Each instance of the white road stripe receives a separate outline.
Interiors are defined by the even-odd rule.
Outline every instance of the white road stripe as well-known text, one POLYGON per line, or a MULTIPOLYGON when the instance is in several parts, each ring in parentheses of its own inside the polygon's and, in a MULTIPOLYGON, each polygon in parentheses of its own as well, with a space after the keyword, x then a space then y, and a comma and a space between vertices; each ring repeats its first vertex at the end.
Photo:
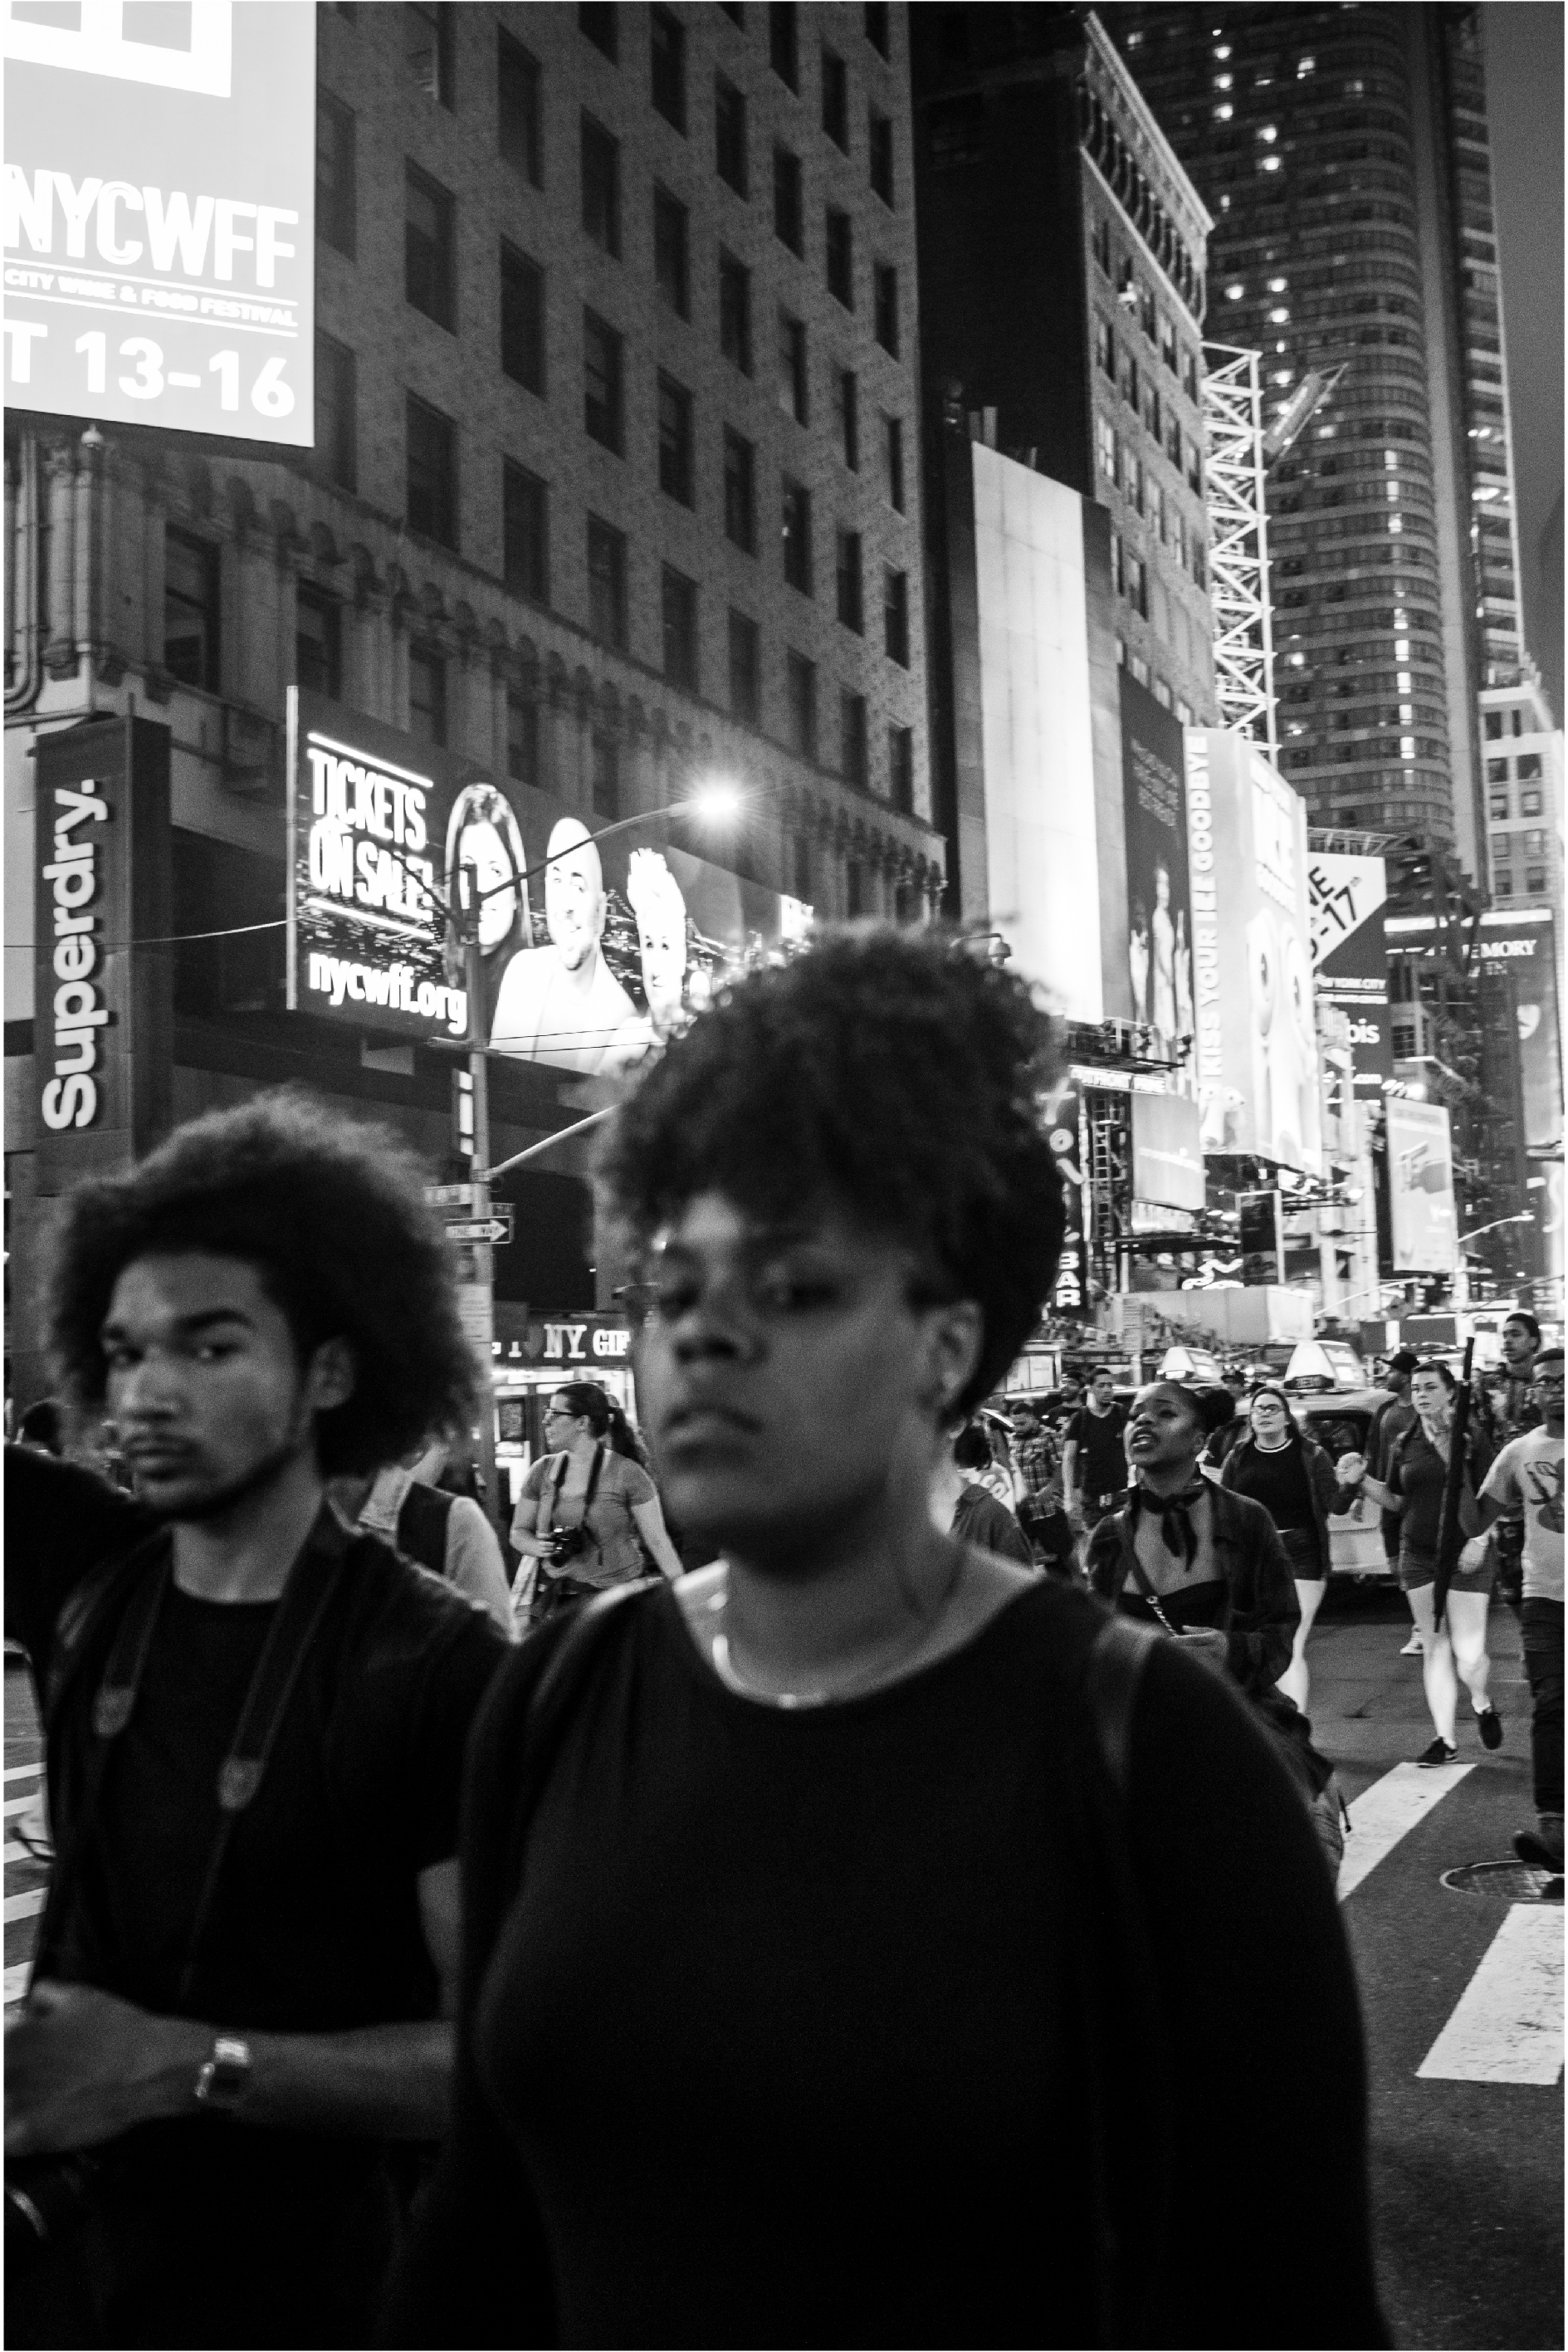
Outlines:
POLYGON ((30 1961, 5 1968, 4 1971, 4 2002, 8 2006, 19 2000, 26 1991, 30 1972, 30 1961))
POLYGON ((1555 2085, 1563 2066, 1563 1913, 1554 1905, 1514 1904, 1417 2074, 1419 2079, 1555 2085))
POLYGON ((1343 1902, 1418 1822, 1475 1767, 1468 1763, 1424 1769, 1411 1762, 1401 1762, 1348 1806, 1353 1833, 1347 1837, 1336 1890, 1343 1902))
POLYGON ((6 1895, 4 1899, 4 1920, 5 1924, 37 1916, 43 1911, 47 1891, 45 1887, 37 1887, 15 1895, 6 1895))
POLYGON ((41 1764, 37 1763, 30 1765, 4 1768, 4 1779, 6 1783, 22 1779, 38 1779, 42 1769, 41 1764))
POLYGON ((9 1820, 27 1811, 38 1810, 40 1791, 36 1790, 26 1795, 7 1797, 3 1800, 3 1819, 9 1820))

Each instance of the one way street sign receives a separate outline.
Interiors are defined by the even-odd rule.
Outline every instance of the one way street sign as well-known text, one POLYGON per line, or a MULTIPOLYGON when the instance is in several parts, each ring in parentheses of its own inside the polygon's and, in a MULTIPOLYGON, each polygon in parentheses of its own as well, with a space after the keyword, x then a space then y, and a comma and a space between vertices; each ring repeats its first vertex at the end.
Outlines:
POLYGON ((492 1244, 509 1244, 513 1239, 513 1220, 510 1204, 500 1204, 499 1213, 487 1219, 473 1219, 446 1223, 445 1229, 448 1239, 456 1244, 488 1243, 492 1244))

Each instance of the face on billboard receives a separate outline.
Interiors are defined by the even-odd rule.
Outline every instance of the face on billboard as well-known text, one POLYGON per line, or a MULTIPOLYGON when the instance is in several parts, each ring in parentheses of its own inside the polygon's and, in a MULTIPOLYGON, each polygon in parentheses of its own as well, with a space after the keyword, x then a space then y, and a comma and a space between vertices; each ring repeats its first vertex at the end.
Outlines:
POLYGON ((640 849, 632 852, 628 869, 627 895, 637 926, 643 992, 652 1023, 661 1039, 666 1038, 682 1024, 687 961, 687 918, 685 899, 666 861, 658 852, 640 849))
POLYGON ((562 964, 570 971, 578 971, 596 949, 603 930, 605 906, 602 871, 599 854, 580 819, 560 819, 549 836, 545 880, 547 929, 562 964))
POLYGON ((521 898, 520 880, 526 863, 515 814, 502 795, 488 784, 476 784, 461 792, 455 802, 446 832, 445 880, 449 894, 455 892, 458 874, 465 865, 475 867, 479 901, 478 937, 482 952, 491 954, 505 941, 517 923, 521 898))
POLYGON ((313 446, 313 274, 316 179, 315 10, 299 0, 200 0, 131 18, 120 5, 5 11, 6 395, 19 408, 308 446, 313 446))

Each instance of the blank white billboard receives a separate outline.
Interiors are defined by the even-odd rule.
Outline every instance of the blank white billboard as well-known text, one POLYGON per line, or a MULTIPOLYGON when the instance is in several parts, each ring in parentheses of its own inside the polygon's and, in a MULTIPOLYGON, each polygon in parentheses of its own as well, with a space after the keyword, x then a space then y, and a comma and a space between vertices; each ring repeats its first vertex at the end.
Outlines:
POLYGON ((988 900, 992 920, 1010 944, 1015 967, 1043 988, 1055 1008, 1071 1019, 1096 1022, 1104 1017, 1082 509, 1076 493, 978 443, 972 445, 988 900))
POLYGON ((1393 1262, 1396 1272, 1450 1273, 1458 1264, 1458 1234, 1454 1189, 1450 1114, 1445 1107, 1414 1099, 1390 1097, 1386 1106, 1386 1137, 1393 1262))
POLYGON ((5 397, 17 408, 312 446, 316 27, 309 0, 1 0, 5 61, 4 220, 5 397))

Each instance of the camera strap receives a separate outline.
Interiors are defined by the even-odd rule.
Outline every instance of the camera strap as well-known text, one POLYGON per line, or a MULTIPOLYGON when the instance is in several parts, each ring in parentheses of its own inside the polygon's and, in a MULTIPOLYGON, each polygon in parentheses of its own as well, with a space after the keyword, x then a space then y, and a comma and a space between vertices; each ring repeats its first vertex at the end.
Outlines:
MULTIPOLYGON (((239 1815, 256 1800, 283 1718, 337 1580, 337 1571, 352 1538, 325 1505, 288 1574, 216 1780, 219 1822, 193 1920, 176 1999, 182 2009, 190 2000, 200 1943, 210 1916, 221 1871, 239 1815)), ((40 1932, 34 1972, 55 1954, 79 1874, 82 1853, 99 1806, 115 1743, 134 1717, 157 1624, 172 1577, 172 1546, 154 1565, 147 1551, 139 1554, 149 1571, 139 1574, 115 1634, 91 1708, 92 1742, 79 1805, 52 1880, 40 1932)))
MULTIPOLYGON (((570 1454, 563 1453, 558 1459, 546 1507, 546 1526, 539 1531, 542 1536, 556 1532, 554 1521, 570 1462, 570 1454)), ((583 1498, 582 1529, 588 1534, 588 1517, 598 1489, 605 1449, 601 1443, 596 1446, 583 1498)))

